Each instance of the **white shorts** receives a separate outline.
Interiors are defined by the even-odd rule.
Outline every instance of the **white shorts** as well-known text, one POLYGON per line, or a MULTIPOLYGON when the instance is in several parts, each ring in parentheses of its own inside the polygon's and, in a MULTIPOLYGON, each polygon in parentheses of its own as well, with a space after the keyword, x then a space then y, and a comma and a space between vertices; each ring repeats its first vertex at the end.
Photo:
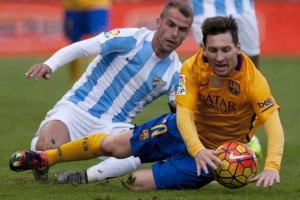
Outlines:
MULTIPOLYGON (((259 35, 257 22, 255 12, 250 11, 240 14, 233 15, 237 22, 238 26, 239 42, 240 40, 242 51, 248 55, 248 56, 252 56, 259 55, 260 53, 260 48, 259 35)), ((192 26, 193 33, 195 38, 197 42, 197 44, 201 44, 202 42, 203 37, 201 29, 201 26, 205 18, 212 17, 214 16, 202 15, 200 16, 195 16, 193 25, 192 26)))
POLYGON ((134 127, 134 125, 127 123, 113 123, 107 120, 101 120, 91 115, 87 112, 83 110, 71 102, 67 101, 62 102, 58 102, 47 114, 45 118, 41 123, 36 135, 39 135, 41 128, 48 122, 54 120, 58 120, 63 122, 67 127, 69 131, 70 137, 72 141, 79 138, 92 134, 101 132, 109 134, 118 134, 123 131, 129 130, 129 129, 134 127))

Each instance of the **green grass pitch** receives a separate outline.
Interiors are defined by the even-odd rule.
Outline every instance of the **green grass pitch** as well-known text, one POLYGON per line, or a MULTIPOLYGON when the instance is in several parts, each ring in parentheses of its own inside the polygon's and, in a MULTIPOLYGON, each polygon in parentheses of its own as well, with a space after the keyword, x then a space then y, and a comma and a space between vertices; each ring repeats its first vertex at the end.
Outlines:
MULTIPOLYGON (((31 65, 37 62, 42 62, 45 58, 0 58, 0 65, 0 139, 0 199, 6 200, 25 199, 38 199, 53 200, 62 199, 117 200, 121 199, 136 200, 197 199, 251 200, 284 199, 291 200, 300 198, 300 170, 299 166, 300 160, 300 136, 299 132, 300 128, 300 91, 298 85, 300 81, 300 58, 265 58, 261 59, 261 70, 268 80, 273 94, 281 108, 280 114, 285 132, 285 150, 282 162, 281 177, 281 183, 270 189, 257 188, 253 183, 243 188, 234 190, 227 189, 217 184, 211 184, 201 189, 181 191, 143 191, 137 192, 129 191, 121 185, 122 177, 103 182, 77 186, 73 185, 56 185, 51 182, 47 183, 34 182, 31 172, 16 173, 9 170, 8 163, 11 154, 18 150, 28 149, 32 137, 46 113, 54 104, 71 86, 69 79, 67 67, 60 69, 53 76, 51 80, 26 80, 24 74, 31 65)), ((161 98, 146 108, 136 119, 134 123, 140 123, 155 116, 168 112, 166 98, 161 98)), ((98 162, 98 159, 93 160, 59 164, 51 168, 50 175, 58 171, 67 170, 72 171, 84 169, 98 162)), ((264 157, 266 154, 266 137, 260 128, 257 135, 263 145, 264 157)), ((264 159, 259 159, 260 172, 263 167, 264 159)))

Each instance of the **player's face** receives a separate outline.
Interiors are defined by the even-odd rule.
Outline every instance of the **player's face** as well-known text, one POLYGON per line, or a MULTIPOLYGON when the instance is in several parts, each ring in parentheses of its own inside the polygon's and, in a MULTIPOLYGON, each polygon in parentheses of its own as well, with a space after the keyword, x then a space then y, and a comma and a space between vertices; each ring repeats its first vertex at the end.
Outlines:
POLYGON ((204 48, 204 54, 207 58, 210 66, 215 74, 222 77, 228 76, 235 68, 237 64, 238 60, 236 56, 240 54, 240 44, 236 45, 233 43, 231 34, 229 32, 215 35, 208 35, 207 38, 206 44, 204 48))
POLYGON ((172 8, 167 11, 166 15, 162 18, 158 18, 157 21, 157 27, 156 32, 153 39, 153 47, 158 57, 162 58, 167 56, 174 50, 181 45, 182 41, 186 38, 189 32, 192 23, 192 19, 191 18, 187 18, 183 15, 181 13, 177 8, 172 8))

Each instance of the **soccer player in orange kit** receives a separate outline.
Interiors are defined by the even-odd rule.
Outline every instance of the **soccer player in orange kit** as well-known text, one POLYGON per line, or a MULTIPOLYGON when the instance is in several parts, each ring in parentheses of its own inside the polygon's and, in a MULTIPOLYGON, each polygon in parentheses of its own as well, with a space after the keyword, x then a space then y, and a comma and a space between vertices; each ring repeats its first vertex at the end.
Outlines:
POLYGON ((179 86, 177 92, 176 101, 177 109, 176 114, 167 114, 154 119, 121 134, 114 136, 109 136, 104 133, 94 134, 66 144, 55 150, 48 150, 43 152, 25 151, 16 152, 10 159, 10 168, 15 171, 21 171, 38 167, 49 166, 62 162, 87 159, 105 155, 123 158, 133 155, 140 158, 143 163, 158 161, 149 169, 144 169, 134 172, 131 176, 135 181, 128 185, 129 189, 137 190, 164 189, 194 189, 203 187, 213 181, 212 169, 216 169, 214 162, 222 162, 215 156, 219 153, 215 149, 227 141, 236 141, 246 143, 250 140, 261 123, 268 138, 268 148, 265 165, 263 171, 249 181, 255 182, 258 187, 262 185, 266 188, 280 182, 279 174, 284 144, 284 134, 278 112, 279 107, 274 100, 266 80, 249 59, 240 49, 236 22, 232 16, 226 17, 218 17, 206 18, 202 28, 204 49, 199 50, 195 55, 185 61, 181 69, 179 86))

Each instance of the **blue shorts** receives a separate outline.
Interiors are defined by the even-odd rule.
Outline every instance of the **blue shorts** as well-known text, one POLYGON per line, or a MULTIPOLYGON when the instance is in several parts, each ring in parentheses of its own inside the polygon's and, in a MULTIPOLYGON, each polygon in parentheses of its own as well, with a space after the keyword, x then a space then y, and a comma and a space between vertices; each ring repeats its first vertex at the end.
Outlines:
POLYGON ((211 169, 208 165, 209 170, 209 174, 205 174, 202 170, 201 176, 197 176, 196 171, 196 166, 194 158, 189 155, 176 124, 176 114, 170 113, 172 114, 166 114, 145 123, 139 126, 135 127, 131 141, 131 147, 132 153, 135 157, 139 157, 143 163, 146 163, 158 161, 152 167, 154 177, 157 189, 196 189, 204 186, 214 180, 211 169))
POLYGON ((78 11, 66 11, 65 16, 65 25, 64 23, 65 32, 66 36, 72 41, 70 42, 75 42, 79 41, 84 34, 88 34, 93 36, 99 34, 100 32, 107 31, 109 28, 109 10, 103 9, 96 9, 98 10, 78 11))

